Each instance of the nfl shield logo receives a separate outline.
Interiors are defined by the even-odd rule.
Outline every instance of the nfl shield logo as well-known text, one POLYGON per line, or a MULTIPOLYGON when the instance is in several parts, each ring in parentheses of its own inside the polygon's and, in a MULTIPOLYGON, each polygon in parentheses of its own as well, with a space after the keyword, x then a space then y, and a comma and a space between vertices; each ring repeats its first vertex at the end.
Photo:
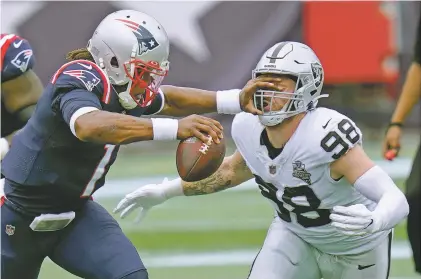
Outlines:
POLYGON ((5 230, 6 234, 10 236, 14 235, 15 229, 15 227, 11 225, 6 225, 6 229, 5 230))
POLYGON ((276 173, 276 166, 274 165, 270 165, 269 168, 269 173, 273 175, 276 173))

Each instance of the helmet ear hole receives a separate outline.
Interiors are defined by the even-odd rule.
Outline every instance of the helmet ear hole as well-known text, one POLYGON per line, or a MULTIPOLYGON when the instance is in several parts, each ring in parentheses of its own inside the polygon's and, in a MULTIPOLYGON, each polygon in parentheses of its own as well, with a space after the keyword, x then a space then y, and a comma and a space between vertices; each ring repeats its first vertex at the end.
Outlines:
POLYGON ((115 56, 111 58, 110 63, 111 66, 117 68, 119 67, 119 64, 117 59, 115 56))

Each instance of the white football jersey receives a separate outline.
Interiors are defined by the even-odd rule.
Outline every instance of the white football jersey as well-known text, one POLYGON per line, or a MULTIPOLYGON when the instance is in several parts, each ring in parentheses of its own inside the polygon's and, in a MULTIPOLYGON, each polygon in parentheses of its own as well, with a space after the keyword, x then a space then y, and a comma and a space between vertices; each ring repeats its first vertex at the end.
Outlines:
POLYGON ((261 134, 264 127, 259 121, 258 116, 246 113, 241 113, 235 116, 232 126, 232 136, 239 151, 255 177, 263 196, 267 198, 273 205, 280 219, 284 221, 287 227, 305 241, 323 252, 336 255, 362 253, 372 249, 384 240, 390 231, 386 231, 364 236, 347 236, 340 233, 330 225, 331 221, 329 217, 331 209, 336 205, 347 206, 355 204, 364 204, 369 210, 374 210, 376 203, 368 199, 361 194, 344 178, 338 181, 331 178, 330 173, 330 163, 339 158, 355 145, 362 143, 362 133, 352 120, 336 111, 324 108, 318 108, 307 113, 290 139, 284 147, 283 151, 273 160, 269 157, 267 148, 261 141, 261 134))

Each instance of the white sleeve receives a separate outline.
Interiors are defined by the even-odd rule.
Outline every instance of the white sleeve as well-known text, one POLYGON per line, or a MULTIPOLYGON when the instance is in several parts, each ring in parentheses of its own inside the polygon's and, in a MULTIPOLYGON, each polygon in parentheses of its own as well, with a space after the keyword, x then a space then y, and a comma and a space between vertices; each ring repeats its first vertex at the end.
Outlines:
POLYGON ((408 215, 409 211, 409 206, 405 196, 385 171, 378 166, 375 166, 366 172, 355 181, 354 186, 356 190, 369 199, 378 203, 373 213, 378 221, 379 219, 378 230, 386 230, 394 227, 408 215))

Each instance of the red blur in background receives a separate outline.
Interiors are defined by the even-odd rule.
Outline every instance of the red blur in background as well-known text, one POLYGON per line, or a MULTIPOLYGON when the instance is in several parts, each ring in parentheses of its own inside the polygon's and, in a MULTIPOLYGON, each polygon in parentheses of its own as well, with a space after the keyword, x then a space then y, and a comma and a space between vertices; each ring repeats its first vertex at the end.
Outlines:
POLYGON ((392 20, 381 9, 381 2, 318 2, 305 2, 303 7, 304 31, 304 39, 315 51, 323 64, 326 75, 325 82, 330 84, 343 83, 396 83, 398 76, 398 66, 394 63, 397 53, 395 45, 392 20))

